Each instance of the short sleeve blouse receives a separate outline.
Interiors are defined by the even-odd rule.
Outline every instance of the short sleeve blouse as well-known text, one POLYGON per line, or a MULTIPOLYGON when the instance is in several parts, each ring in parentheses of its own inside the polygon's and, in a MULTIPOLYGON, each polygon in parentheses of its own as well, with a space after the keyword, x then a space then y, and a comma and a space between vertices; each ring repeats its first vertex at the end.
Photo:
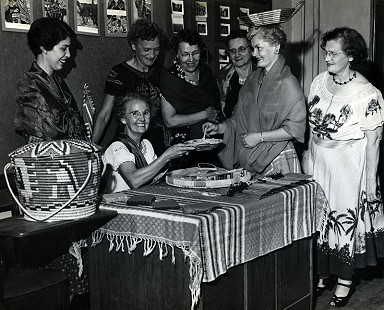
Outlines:
POLYGON ((360 139, 364 137, 364 130, 373 130, 384 123, 384 101, 381 92, 370 83, 364 85, 349 95, 341 97, 332 95, 325 86, 326 76, 329 72, 324 72, 315 78, 311 86, 310 93, 308 99, 309 117, 309 121, 313 134, 324 139, 341 140, 360 139))

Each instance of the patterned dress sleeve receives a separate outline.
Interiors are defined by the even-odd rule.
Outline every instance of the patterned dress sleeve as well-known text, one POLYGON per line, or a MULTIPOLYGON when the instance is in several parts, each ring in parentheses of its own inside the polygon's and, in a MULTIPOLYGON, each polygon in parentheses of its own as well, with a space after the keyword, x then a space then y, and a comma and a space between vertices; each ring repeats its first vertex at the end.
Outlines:
POLYGON ((25 76, 19 83, 17 87, 16 103, 17 103, 15 122, 15 128, 17 132, 25 136, 32 135, 43 139, 47 139, 47 134, 52 130, 52 126, 49 127, 52 116, 46 100, 37 84, 25 76))
POLYGON ((378 127, 383 125, 384 119, 384 101, 381 92, 373 86, 372 87, 361 100, 361 102, 358 107, 357 111, 358 115, 358 119, 361 130, 373 130, 378 127))

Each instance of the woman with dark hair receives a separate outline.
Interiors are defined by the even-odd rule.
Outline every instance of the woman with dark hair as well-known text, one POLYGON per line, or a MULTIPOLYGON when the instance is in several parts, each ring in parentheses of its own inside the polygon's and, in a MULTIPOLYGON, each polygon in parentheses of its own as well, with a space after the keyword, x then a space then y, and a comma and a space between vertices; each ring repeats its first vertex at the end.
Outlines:
MULTIPOLYGON (((215 78, 210 68, 205 63, 201 61, 201 54, 205 46, 201 37, 196 31, 185 29, 178 32, 171 41, 171 47, 173 52, 176 56, 176 63, 166 71, 164 71, 161 79, 162 93, 164 97, 162 101, 162 113, 164 121, 168 128, 171 128, 171 144, 180 143, 192 139, 201 138, 203 135, 202 125, 205 120, 215 121, 220 113, 219 108, 219 94, 215 78)), ((177 166, 193 165, 201 161, 201 156, 204 156, 204 163, 215 159, 210 157, 209 152, 204 152, 204 155, 193 153, 188 159, 188 163, 180 164, 177 166)))
POLYGON ((384 257, 384 220, 383 207, 378 182, 379 147, 382 134, 384 103, 381 93, 362 75, 357 71, 357 66, 368 57, 365 40, 356 30, 346 27, 340 27, 327 32, 322 36, 321 48, 328 69, 316 77, 312 83, 308 100, 310 135, 308 150, 303 155, 303 167, 306 173, 311 174, 324 190, 330 205, 329 220, 324 224, 318 241, 319 280, 317 291, 320 296, 330 282, 323 280, 334 274, 338 279, 335 293, 330 302, 331 306, 341 307, 346 305, 354 289, 352 281, 355 269, 377 264, 376 256, 384 257))
POLYGON ((56 72, 62 69, 70 57, 70 50, 71 40, 76 36, 72 29, 64 22, 55 18, 40 18, 33 22, 27 35, 28 44, 36 59, 29 71, 24 74, 17 87, 16 102, 17 104, 15 121, 16 131, 24 137, 27 143, 33 142, 72 138, 81 139, 86 139, 86 132, 83 120, 78 109, 77 104, 72 94, 67 85, 64 81, 56 72))
POLYGON ((127 95, 117 98, 114 105, 115 116, 124 128, 123 132, 118 134, 106 150, 103 158, 105 169, 104 177, 106 185, 103 193, 108 193, 117 192, 131 188, 137 188, 151 181, 162 168, 172 159, 179 158, 184 155, 189 151, 193 150, 193 147, 180 144, 169 147, 165 152, 158 157, 155 152, 150 141, 142 137, 148 129, 150 124, 150 107, 145 97, 134 93, 128 93, 127 95))
POLYGON ((304 142, 304 137, 306 122, 306 114, 305 97, 297 80, 292 74, 290 69, 285 63, 285 59, 282 53, 286 43, 286 36, 280 25, 266 25, 258 27, 252 27, 248 33, 253 51, 253 55, 256 59, 258 68, 248 76, 239 93, 239 98, 234 112, 230 118, 219 124, 208 123, 204 124, 208 134, 224 134, 223 142, 225 146, 218 154, 223 166, 227 169, 243 167, 254 175, 268 175, 276 173, 301 172, 300 164, 292 140, 304 142))
POLYGON ((221 110, 227 118, 231 117, 235 105, 237 104, 239 92, 249 74, 257 68, 256 62, 252 62, 252 56, 251 43, 247 37, 247 32, 244 30, 237 30, 230 33, 226 38, 227 53, 230 59, 230 63, 221 69, 218 73, 216 77, 220 93, 221 110))
MULTIPOLYGON (((110 71, 106 79, 104 100, 96 119, 93 131, 92 142, 96 143, 100 142, 111 116, 115 96, 116 97, 122 96, 129 92, 136 92, 148 97, 151 111, 151 120, 150 127, 146 135, 153 145, 157 154, 162 154, 168 146, 166 143, 169 139, 167 135, 167 130, 163 124, 160 107, 161 107, 160 87, 160 74, 162 66, 156 60, 160 52, 161 43, 165 41, 165 37, 162 30, 154 23, 145 19, 138 19, 132 24, 127 36, 128 42, 133 54, 132 58, 113 67, 110 71)), ((124 129, 118 124, 117 132, 121 132, 124 129)))

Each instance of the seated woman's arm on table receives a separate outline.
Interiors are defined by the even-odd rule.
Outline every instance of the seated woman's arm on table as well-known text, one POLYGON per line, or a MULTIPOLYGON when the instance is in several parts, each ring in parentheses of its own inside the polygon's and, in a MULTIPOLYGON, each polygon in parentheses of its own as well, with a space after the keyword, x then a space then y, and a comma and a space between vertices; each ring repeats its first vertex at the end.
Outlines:
POLYGON ((96 118, 95 124, 93 129, 92 142, 95 143, 99 143, 102 136, 104 132, 106 126, 110 119, 113 107, 114 97, 114 96, 109 94, 105 94, 104 100, 101 108, 96 118))
POLYGON ((367 162, 366 171, 367 201, 378 201, 377 192, 377 172, 379 160, 380 148, 380 143, 382 135, 383 130, 382 129, 382 125, 373 130, 368 130, 364 131, 367 139, 366 156, 366 164, 367 162))
POLYGON ((191 125, 204 120, 213 121, 216 119, 217 113, 215 109, 211 106, 199 112, 188 114, 178 114, 175 108, 164 98, 162 98, 161 105, 162 114, 164 122, 168 128, 180 127, 184 126, 191 125))
POLYGON ((192 147, 181 144, 177 144, 169 148, 161 155, 148 165, 142 168, 136 168, 134 161, 127 161, 123 163, 119 166, 118 171, 130 188, 137 188, 153 179, 161 169, 165 165, 172 159, 179 158, 188 152, 195 149, 192 147))

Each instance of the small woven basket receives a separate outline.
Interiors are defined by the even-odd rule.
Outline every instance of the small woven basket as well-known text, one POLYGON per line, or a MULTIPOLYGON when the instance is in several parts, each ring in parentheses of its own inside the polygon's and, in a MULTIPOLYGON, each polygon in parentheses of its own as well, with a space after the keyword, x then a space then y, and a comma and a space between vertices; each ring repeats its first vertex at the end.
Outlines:
POLYGON ((98 199, 98 192, 101 174, 101 147, 84 140, 67 140, 47 141, 28 144, 10 153, 11 163, 6 165, 4 172, 9 189, 13 197, 23 213, 27 220, 47 221, 71 220, 89 216, 95 213, 98 199), (7 172, 8 167, 13 168, 18 197, 13 193, 8 181, 7 172))
POLYGON ((166 183, 171 186, 189 188, 217 188, 228 187, 235 183, 241 182, 248 182, 251 178, 251 174, 245 170, 241 168, 240 169, 226 170, 222 168, 209 168, 193 167, 189 168, 171 171, 166 176, 166 183))
POLYGON ((278 24, 286 22, 292 18, 300 9, 304 4, 305 1, 300 1, 292 8, 287 8, 279 9, 252 14, 244 16, 238 17, 239 23, 241 25, 245 25, 250 27, 254 26, 258 26, 274 24, 278 24))

